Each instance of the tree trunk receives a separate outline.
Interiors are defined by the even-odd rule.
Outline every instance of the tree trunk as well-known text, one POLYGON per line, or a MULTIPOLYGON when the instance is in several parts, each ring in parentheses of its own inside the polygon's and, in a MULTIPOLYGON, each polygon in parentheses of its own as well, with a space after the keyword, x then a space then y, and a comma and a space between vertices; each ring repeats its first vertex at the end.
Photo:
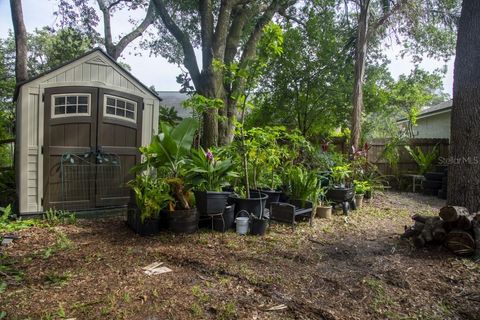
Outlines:
POLYGON ((351 122, 351 145, 357 150, 360 145, 362 112, 363 108, 363 86, 365 71, 365 65, 367 53, 368 38, 367 40, 368 32, 369 8, 370 0, 365 0, 360 2, 360 12, 358 20, 358 26, 356 46, 355 72, 354 79, 353 106, 351 122))
POLYGON ((449 165, 448 174, 448 185, 447 204, 467 207, 471 213, 480 210, 480 166, 477 161, 480 157, 480 0, 463 0, 462 10, 458 28, 458 32, 454 70, 453 103, 451 115, 451 138, 450 155, 454 161, 449 165))
POLYGON ((15 69, 16 79, 17 84, 28 79, 27 60, 27 34, 26 29, 23 18, 22 5, 21 0, 10 0, 12 19, 14 30, 16 49, 15 69))

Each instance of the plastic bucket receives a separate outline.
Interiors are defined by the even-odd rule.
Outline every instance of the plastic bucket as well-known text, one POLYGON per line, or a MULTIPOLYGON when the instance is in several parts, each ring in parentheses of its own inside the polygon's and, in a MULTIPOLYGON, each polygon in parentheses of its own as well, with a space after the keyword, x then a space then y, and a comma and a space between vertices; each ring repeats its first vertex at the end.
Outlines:
POLYGON ((249 219, 248 217, 238 217, 235 219, 236 225, 236 232, 240 235, 245 235, 248 233, 249 219))

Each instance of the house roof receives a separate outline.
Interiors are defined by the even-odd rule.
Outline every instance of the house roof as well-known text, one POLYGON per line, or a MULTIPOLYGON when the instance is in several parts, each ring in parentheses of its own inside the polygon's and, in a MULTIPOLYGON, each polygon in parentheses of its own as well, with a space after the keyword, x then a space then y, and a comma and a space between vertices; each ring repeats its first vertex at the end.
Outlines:
POLYGON ((162 97, 161 105, 169 107, 174 107, 179 117, 183 118, 187 118, 192 116, 192 111, 183 107, 183 102, 189 98, 188 94, 175 91, 157 91, 158 95, 162 97))
POLYGON ((136 77, 123 67, 108 54, 102 49, 97 47, 83 54, 72 60, 65 63, 59 65, 45 72, 39 74, 25 81, 18 83, 16 86, 14 94, 14 101, 17 100, 20 89, 23 85, 33 81, 42 77, 52 72, 68 65, 95 52, 98 52, 108 59, 110 62, 118 67, 130 77, 134 80, 142 87, 157 98, 160 102, 162 99, 157 92, 151 89, 144 84, 139 80, 136 77))
MULTIPOLYGON (((420 111, 420 112, 417 117, 418 118, 423 118, 432 116, 437 114, 446 112, 450 111, 452 107, 453 101, 452 99, 445 101, 433 106, 428 107, 420 111)), ((407 118, 402 118, 398 120, 396 121, 398 122, 404 122, 408 120, 407 118)))

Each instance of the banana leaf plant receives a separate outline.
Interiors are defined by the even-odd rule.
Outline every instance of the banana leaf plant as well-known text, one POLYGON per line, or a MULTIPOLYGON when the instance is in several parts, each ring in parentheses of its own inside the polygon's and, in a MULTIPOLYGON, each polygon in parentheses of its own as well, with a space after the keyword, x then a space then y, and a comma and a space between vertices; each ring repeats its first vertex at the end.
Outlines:
POLYGON ((176 209, 190 209, 193 205, 193 197, 188 182, 185 181, 185 176, 186 170, 185 165, 190 154, 194 137, 198 126, 198 122, 190 118, 186 118, 173 127, 161 122, 161 133, 153 138, 151 144, 147 147, 139 148, 145 160, 139 167, 141 170, 150 167, 155 169, 159 178, 164 178, 170 187, 170 193, 173 199, 169 205, 169 210, 172 211, 176 209))

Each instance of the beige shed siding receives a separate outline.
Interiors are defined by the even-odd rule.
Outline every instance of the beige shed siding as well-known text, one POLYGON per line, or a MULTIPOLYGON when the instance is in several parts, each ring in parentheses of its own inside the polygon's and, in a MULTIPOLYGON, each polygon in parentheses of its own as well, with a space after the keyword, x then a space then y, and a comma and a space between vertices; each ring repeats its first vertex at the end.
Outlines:
POLYGON ((17 172, 19 199, 19 209, 21 213, 31 213, 43 211, 41 200, 43 196, 43 156, 40 151, 43 143, 44 123, 44 103, 41 98, 45 88, 61 86, 86 86, 110 88, 133 94, 144 98, 145 107, 143 113, 142 146, 150 143, 152 135, 158 132, 159 101, 141 86, 115 65, 110 63, 99 51, 93 53, 31 82, 22 86, 17 102, 17 115, 18 127, 16 152, 19 168, 17 172))
POLYGON ((28 161, 27 170, 27 197, 28 195, 27 207, 29 212, 34 212, 39 211, 40 207, 39 198, 39 189, 38 180, 40 148, 39 143, 39 119, 40 121, 39 112, 39 93, 33 93, 28 90, 28 109, 27 113, 28 125, 28 140, 27 163, 28 161))

